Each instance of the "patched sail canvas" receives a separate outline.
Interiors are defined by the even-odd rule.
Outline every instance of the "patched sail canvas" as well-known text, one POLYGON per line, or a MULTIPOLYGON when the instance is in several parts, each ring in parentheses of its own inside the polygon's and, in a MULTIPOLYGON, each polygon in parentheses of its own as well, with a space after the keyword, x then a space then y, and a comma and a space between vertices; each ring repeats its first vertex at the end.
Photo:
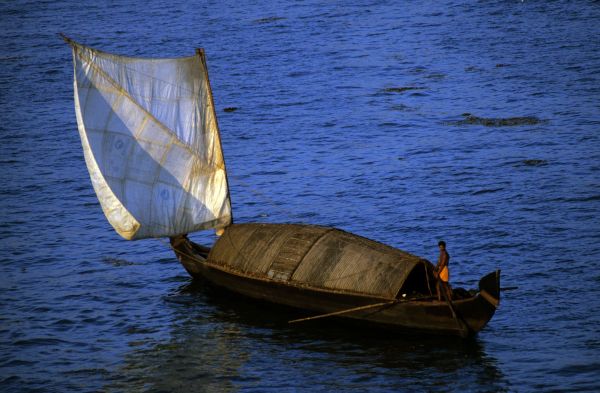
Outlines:
POLYGON ((73 49, 75 105, 78 125, 86 162, 94 188, 108 221, 122 237, 129 240, 153 237, 173 236, 203 229, 225 227, 231 223, 231 210, 224 161, 206 67, 202 52, 192 57, 173 59, 146 59, 118 56, 98 51, 69 41, 73 49))

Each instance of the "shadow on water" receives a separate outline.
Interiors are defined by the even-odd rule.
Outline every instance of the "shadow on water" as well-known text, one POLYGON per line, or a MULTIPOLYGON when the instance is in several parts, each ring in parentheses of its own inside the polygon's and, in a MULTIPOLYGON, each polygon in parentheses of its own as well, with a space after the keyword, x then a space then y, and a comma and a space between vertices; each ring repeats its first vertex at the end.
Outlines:
POLYGON ((450 125, 481 125, 487 127, 506 127, 515 126, 546 124, 549 121, 543 120, 533 116, 514 117, 502 118, 490 118, 480 117, 467 113, 461 114, 464 118, 458 121, 451 121, 444 124, 450 125))
POLYGON ((508 391, 508 383, 496 365, 496 360, 487 354, 481 342, 476 338, 467 340, 451 337, 437 337, 412 334, 404 335, 364 328, 359 329, 332 320, 302 325, 289 325, 287 321, 307 314, 290 308, 247 299, 199 281, 194 281, 181 287, 163 299, 172 313, 169 339, 165 341, 134 345, 110 386, 105 387, 110 391, 136 390, 136 386, 153 391, 233 391, 243 388, 262 388, 293 389, 304 387, 313 391, 329 391, 353 387, 361 389, 388 391, 389 389, 441 391, 470 389, 474 386, 485 387, 486 391, 508 391))
POLYGON ((421 90, 425 90, 427 88, 423 87, 408 86, 406 87, 388 87, 381 90, 381 93, 389 94, 392 93, 403 93, 409 91, 421 90))

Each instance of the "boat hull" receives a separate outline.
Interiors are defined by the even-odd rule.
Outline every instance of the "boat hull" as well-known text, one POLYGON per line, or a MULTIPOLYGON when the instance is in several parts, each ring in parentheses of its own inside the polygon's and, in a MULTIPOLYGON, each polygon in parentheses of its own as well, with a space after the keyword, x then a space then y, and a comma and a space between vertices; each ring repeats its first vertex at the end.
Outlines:
MULTIPOLYGON (((454 335, 465 337, 473 335, 481 330, 493 316, 499 301, 499 271, 487 275, 480 282, 480 292, 471 298, 452 301, 421 300, 385 299, 374 297, 329 291, 289 284, 260 277, 254 277, 211 263, 206 259, 207 249, 197 245, 186 239, 173 247, 181 263, 192 277, 204 279, 216 285, 247 297, 304 310, 312 312, 308 316, 330 313, 387 302, 392 303, 341 314, 334 317, 374 324, 386 329, 454 335)), ((310 320, 302 323, 312 323, 310 320)))

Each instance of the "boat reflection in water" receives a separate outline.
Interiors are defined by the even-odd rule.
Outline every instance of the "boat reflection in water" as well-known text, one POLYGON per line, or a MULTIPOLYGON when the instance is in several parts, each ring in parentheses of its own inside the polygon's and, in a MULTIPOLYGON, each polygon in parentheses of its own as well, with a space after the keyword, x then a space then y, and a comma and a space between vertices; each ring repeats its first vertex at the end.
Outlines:
POLYGON ((455 337, 443 337, 427 335, 397 335, 380 330, 348 329, 326 319, 300 327, 287 324, 288 320, 298 317, 299 313, 289 308, 236 296, 205 281, 195 280, 190 284, 182 285, 176 292, 164 298, 166 307, 172 311, 170 339, 148 347, 136 346, 125 358, 125 363, 106 390, 195 391, 236 391, 240 389, 271 389, 279 391, 302 388, 317 391, 335 391, 362 388, 371 381, 373 391, 424 391, 439 390, 450 391, 467 390, 474 386, 485 386, 488 391, 506 391, 508 383, 496 365, 496 360, 486 354, 484 347, 478 339, 465 340, 455 337))

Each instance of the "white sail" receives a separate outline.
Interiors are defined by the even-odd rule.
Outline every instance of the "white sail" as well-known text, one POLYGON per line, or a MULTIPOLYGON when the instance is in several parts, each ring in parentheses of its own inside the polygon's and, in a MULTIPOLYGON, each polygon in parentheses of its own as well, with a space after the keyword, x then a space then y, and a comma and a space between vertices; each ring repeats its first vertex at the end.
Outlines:
POLYGON ((108 221, 121 236, 128 240, 179 235, 203 229, 225 227, 231 223, 231 209, 224 161, 205 62, 200 51, 197 56, 174 59, 143 59, 118 56, 98 51, 70 41, 73 49, 75 105, 78 125, 86 162, 94 188, 108 221))

